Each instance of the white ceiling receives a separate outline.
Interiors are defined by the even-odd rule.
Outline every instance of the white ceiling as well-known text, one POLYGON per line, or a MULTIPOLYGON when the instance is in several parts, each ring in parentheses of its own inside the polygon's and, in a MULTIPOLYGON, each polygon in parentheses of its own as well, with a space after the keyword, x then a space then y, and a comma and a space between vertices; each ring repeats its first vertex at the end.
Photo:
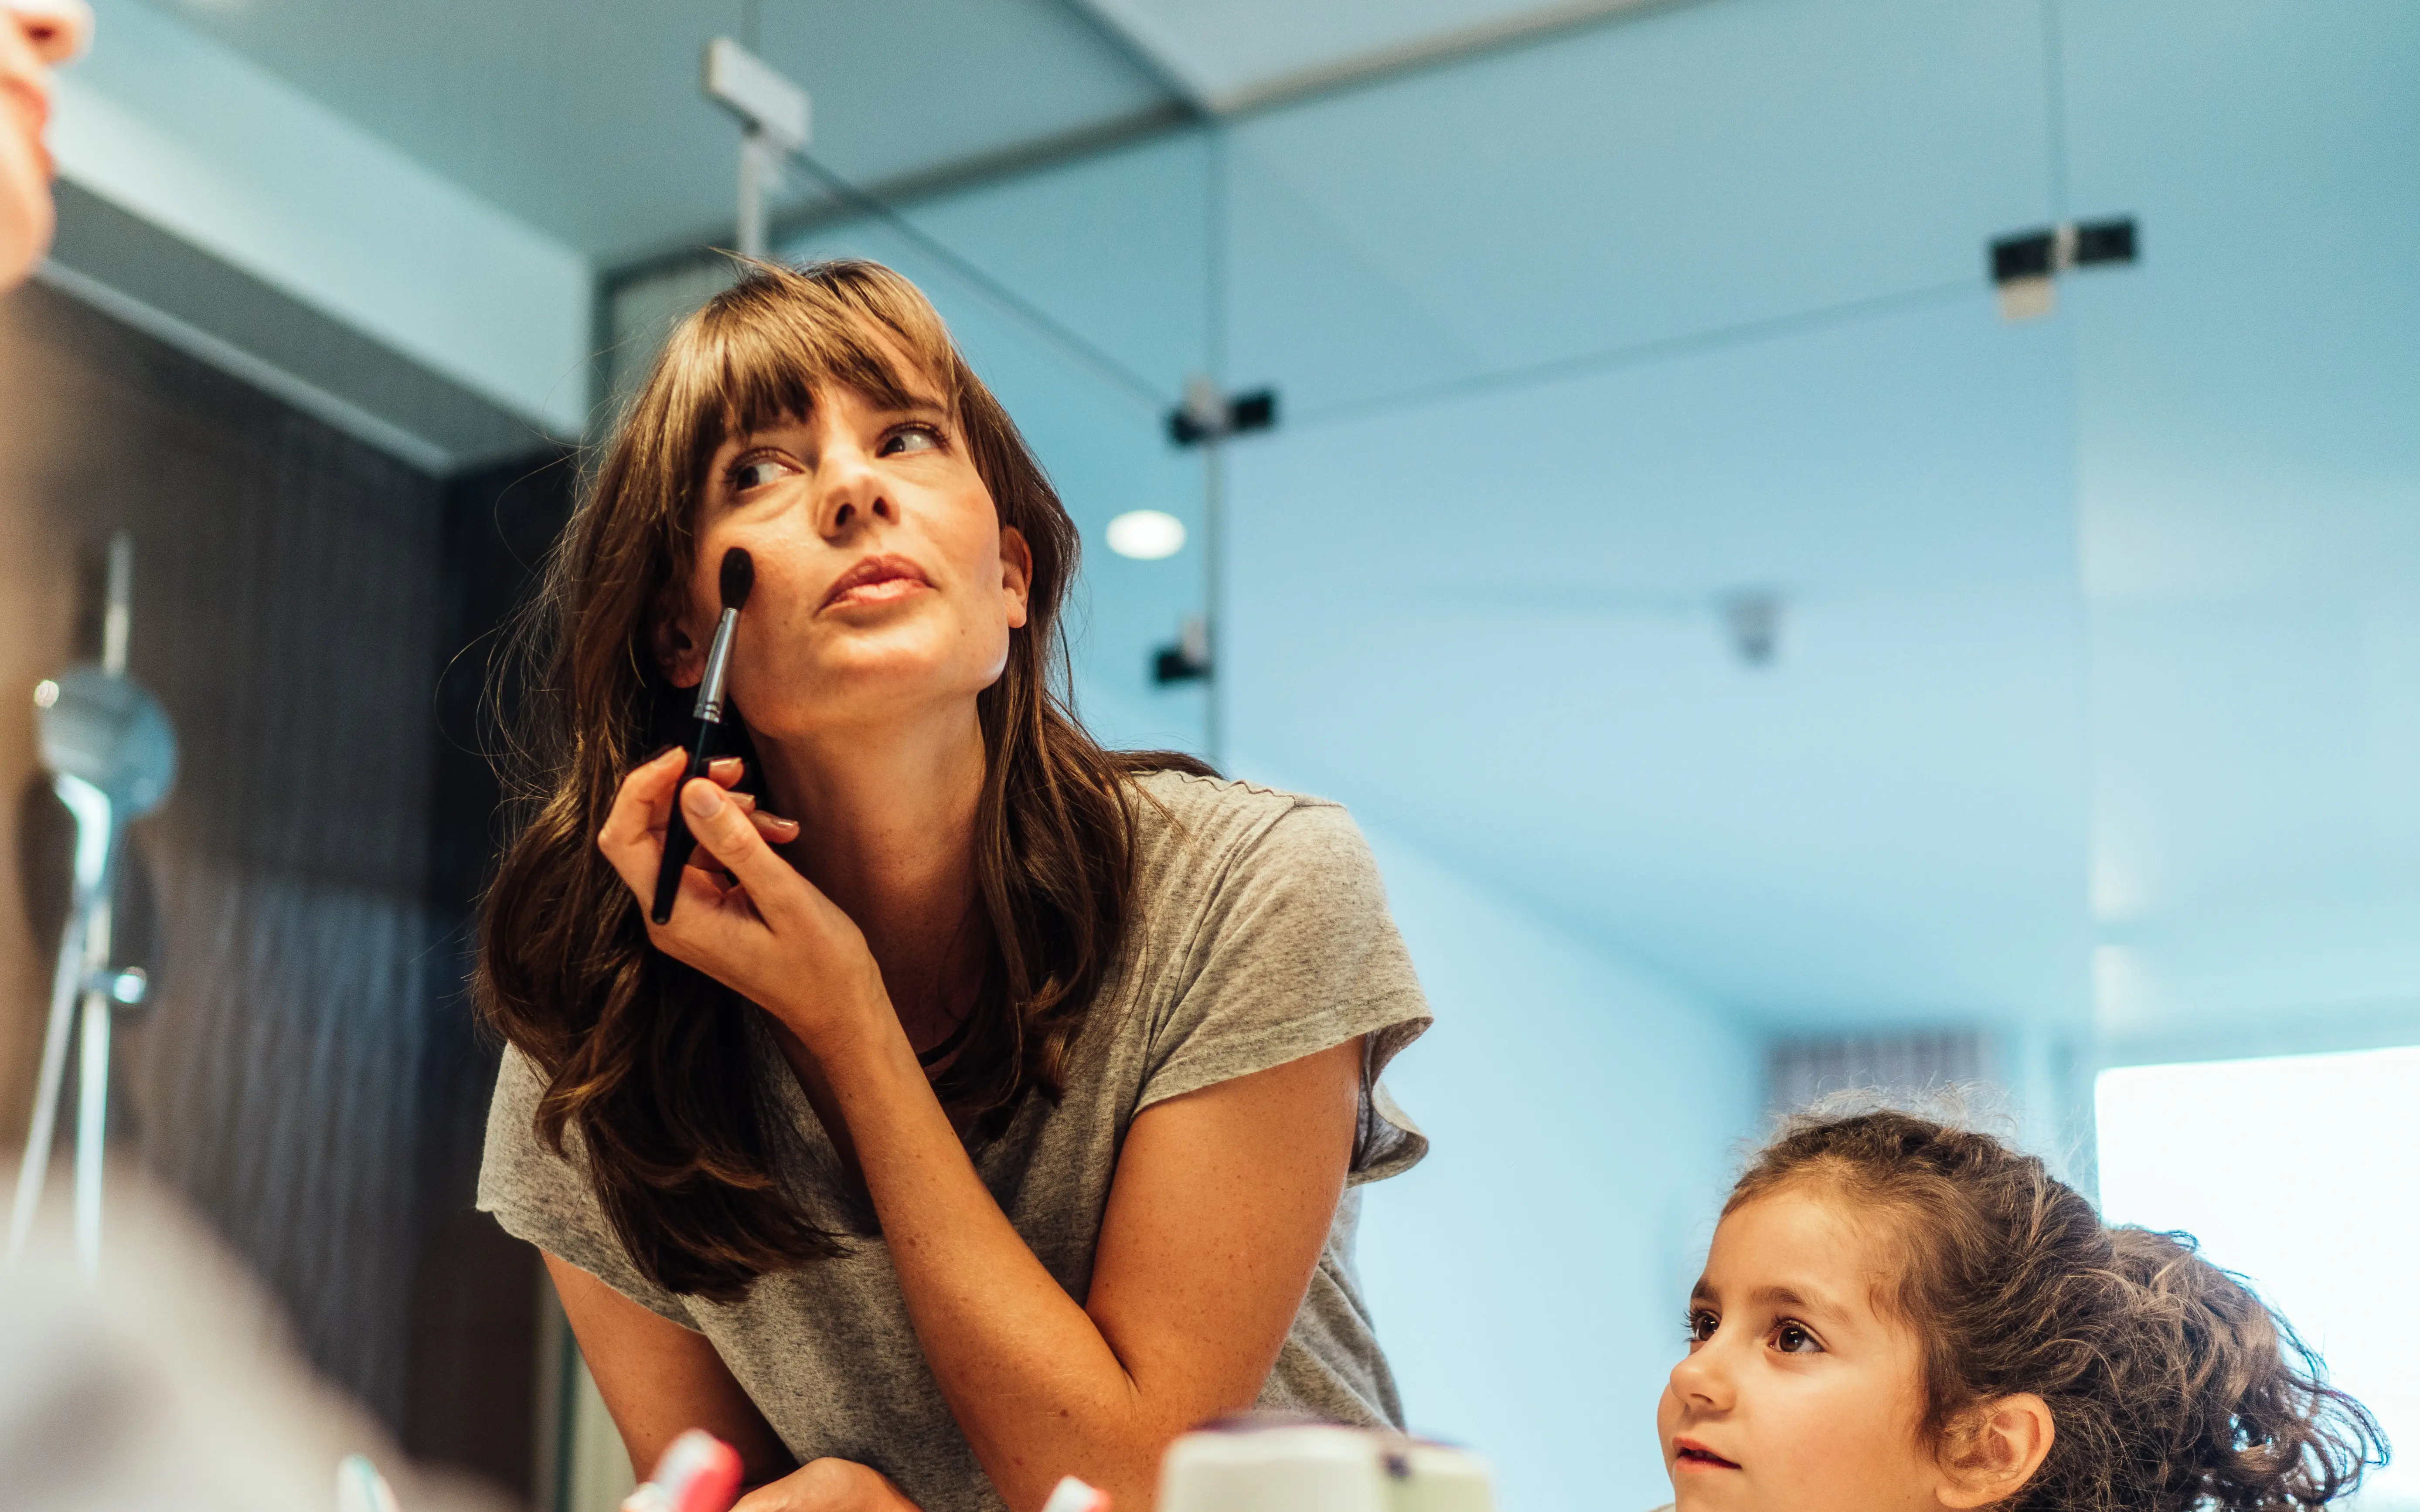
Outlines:
POLYGON ((1180 118, 1187 107, 1129 44, 1066 0, 884 0, 879 6, 836 0, 519 0, 508 6, 466 0, 104 0, 102 33, 113 10, 147 4, 174 14, 458 184, 604 264, 731 235, 737 141, 731 120, 701 93, 701 49, 716 34, 740 38, 813 96, 815 155, 859 183, 881 184, 1064 142, 1120 126, 1180 118))

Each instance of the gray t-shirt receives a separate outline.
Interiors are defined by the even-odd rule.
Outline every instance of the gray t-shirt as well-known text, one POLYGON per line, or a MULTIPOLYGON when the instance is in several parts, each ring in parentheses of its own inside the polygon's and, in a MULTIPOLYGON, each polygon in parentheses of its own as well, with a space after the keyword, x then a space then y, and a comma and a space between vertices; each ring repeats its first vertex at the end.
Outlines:
MULTIPOLYGON (((1426 1140, 1377 1082, 1388 1062, 1432 1022, 1365 842, 1341 806, 1244 783, 1158 772, 1139 779, 1136 905, 1119 962, 1106 979, 1071 1056, 1060 1102, 1029 1097, 1003 1134, 971 1151, 982 1179, 1023 1239, 1073 1298, 1084 1300, 1118 1153, 1133 1118, 1155 1103, 1367 1036, 1362 1106, 1349 1184, 1306 1296, 1258 1403, 1348 1423, 1402 1425, 1402 1408, 1353 1273, 1359 1184, 1405 1170, 1426 1152, 1426 1140)), ((799 1462, 830 1455, 885 1472, 926 1512, 1000 1512, 1003 1504, 971 1452, 924 1361, 882 1238, 829 1178, 833 1149, 759 1016, 756 1051, 767 1093, 800 1137, 774 1154, 783 1185, 804 1208, 850 1230, 846 1253, 762 1277, 737 1305, 668 1293, 639 1273, 612 1232, 578 1159, 556 1159, 533 1134, 539 1075, 519 1051, 508 1051, 491 1108, 477 1203, 508 1229, 672 1320, 704 1334, 799 1462)))

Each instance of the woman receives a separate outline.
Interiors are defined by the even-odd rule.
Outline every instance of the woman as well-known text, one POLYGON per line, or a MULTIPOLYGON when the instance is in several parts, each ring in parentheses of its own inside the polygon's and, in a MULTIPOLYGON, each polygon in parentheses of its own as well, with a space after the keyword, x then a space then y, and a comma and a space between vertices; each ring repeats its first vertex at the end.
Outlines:
POLYGON ((1353 1283, 1354 1185, 1407 1168, 1426 1144, 1376 1086, 1381 1069, 1430 1022, 1364 844, 1338 807, 1217 778, 1187 758, 1103 752, 1058 702, 1060 606, 1076 566, 1077 532, 1016 432, 912 285, 876 265, 837 262, 800 271, 761 267, 676 331, 631 409, 551 568, 536 812, 509 850, 487 905, 480 985, 484 1010, 511 1043, 491 1115, 480 1205, 543 1251, 576 1335, 637 1468, 690 1425, 735 1443, 758 1485, 745 1506, 1035 1510, 1062 1474, 1077 1473, 1142 1512, 1166 1443, 1198 1421, 1256 1403, 1364 1423, 1400 1420, 1396 1393, 1353 1283), (755 563, 728 683, 747 748, 675 795, 682 754, 641 755, 682 732, 716 615, 719 563, 737 546, 755 563), (701 841, 669 926, 644 918, 674 801, 701 841))

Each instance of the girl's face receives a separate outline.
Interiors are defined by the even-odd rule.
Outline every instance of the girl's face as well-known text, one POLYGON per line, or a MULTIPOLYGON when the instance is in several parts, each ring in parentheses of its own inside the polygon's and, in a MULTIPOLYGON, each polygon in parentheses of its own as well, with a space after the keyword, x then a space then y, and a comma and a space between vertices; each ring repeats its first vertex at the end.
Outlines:
MULTIPOLYGON (((968 455, 954 412, 937 395, 896 409, 836 385, 819 393, 813 416, 724 441, 709 468, 686 607, 659 628, 659 657, 676 686, 695 686, 718 614, 720 564, 727 548, 743 546, 752 553, 755 579, 741 619, 730 676, 730 697, 758 738, 781 739, 900 720, 971 698, 1001 675, 1013 628, 1025 625, 1032 559, 1020 532, 1001 524, 994 501, 968 455)), ((929 380, 906 384, 911 393, 938 393, 929 380)))
POLYGON ((1961 1497, 1917 1434, 1922 1403, 1919 1342, 1906 1325, 1876 1309, 1877 1290, 1888 1282, 1881 1246, 1816 1193, 1785 1190, 1751 1201, 1722 1219, 1690 1303, 1688 1355, 1673 1369, 1658 1408, 1658 1429, 1679 1512, 1902 1512, 1977 1504, 1961 1497))

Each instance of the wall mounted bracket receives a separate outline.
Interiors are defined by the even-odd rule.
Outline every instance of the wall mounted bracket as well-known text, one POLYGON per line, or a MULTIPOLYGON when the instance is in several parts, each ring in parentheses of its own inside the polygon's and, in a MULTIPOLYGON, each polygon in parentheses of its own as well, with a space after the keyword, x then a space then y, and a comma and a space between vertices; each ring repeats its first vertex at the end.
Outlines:
POLYGON ((2004 317, 2013 320, 2048 316, 2055 307, 2055 276, 2071 268, 2135 262, 2138 255, 2137 225, 2132 216, 2087 223, 2064 222, 2055 226, 1997 239, 1989 245, 1990 270, 2004 317))
POLYGON ((1171 442, 1183 448, 1240 434, 1273 428, 1278 419, 1278 397, 1275 390, 1266 388, 1225 395, 1204 385, 1188 386, 1185 403, 1168 413, 1167 424, 1171 442))
POLYGON ((765 194, 783 158, 805 147, 812 135, 811 100, 807 93, 727 36, 709 40, 703 54, 703 86, 707 97, 729 111, 742 125, 738 175, 737 250, 744 256, 761 258, 768 255, 765 194))
POLYGON ((1184 622, 1177 641, 1156 648, 1151 664, 1153 683, 1162 687, 1187 682, 1211 680, 1213 670, 1208 624, 1205 617, 1194 616, 1184 622))

